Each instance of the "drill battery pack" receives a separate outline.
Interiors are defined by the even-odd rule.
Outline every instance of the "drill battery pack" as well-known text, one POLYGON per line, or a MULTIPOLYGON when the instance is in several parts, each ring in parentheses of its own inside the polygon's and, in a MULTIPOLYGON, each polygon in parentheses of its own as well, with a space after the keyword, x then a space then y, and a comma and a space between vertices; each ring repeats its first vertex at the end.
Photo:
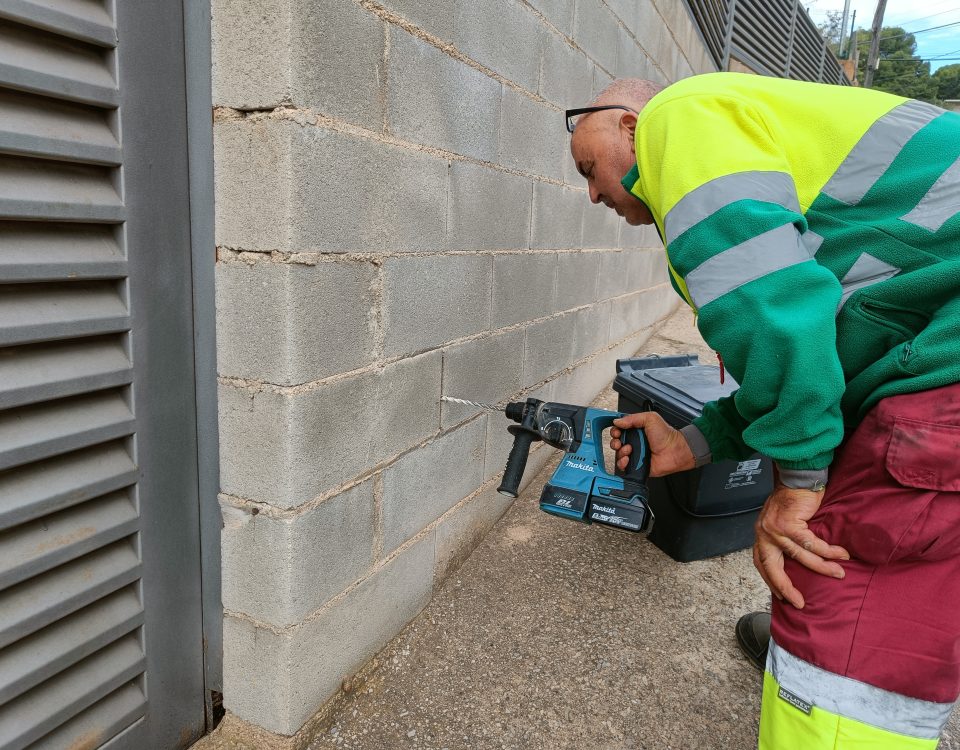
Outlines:
MULTIPOLYGON (((769 458, 756 454, 746 460, 717 462, 697 469, 648 480, 649 496, 648 501, 655 520, 649 539, 675 560, 685 562, 716 556, 751 546, 754 539, 753 526, 760 509, 773 488, 773 466, 769 458)), ((696 355, 634 358, 618 361, 614 389, 619 395, 618 409, 623 412, 656 411, 673 427, 679 429, 689 424, 702 413, 703 405, 731 393, 739 386, 728 376, 721 385, 719 367, 700 365, 696 355)))

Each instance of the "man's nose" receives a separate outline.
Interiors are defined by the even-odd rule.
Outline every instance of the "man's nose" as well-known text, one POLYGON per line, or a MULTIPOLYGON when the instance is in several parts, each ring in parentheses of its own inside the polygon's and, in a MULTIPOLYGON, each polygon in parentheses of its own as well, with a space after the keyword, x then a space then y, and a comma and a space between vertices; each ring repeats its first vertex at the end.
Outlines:
POLYGON ((596 204, 600 202, 599 192, 593 182, 589 182, 588 187, 590 199, 592 203, 596 204))

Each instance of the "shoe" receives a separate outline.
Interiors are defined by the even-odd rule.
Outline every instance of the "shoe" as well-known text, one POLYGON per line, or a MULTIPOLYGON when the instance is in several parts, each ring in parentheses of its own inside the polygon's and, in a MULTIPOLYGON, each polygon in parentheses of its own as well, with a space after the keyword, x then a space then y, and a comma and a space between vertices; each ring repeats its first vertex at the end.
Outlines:
POLYGON ((738 645, 749 661, 761 672, 765 669, 770 638, 770 631, 771 615, 767 612, 752 612, 741 616, 736 625, 735 632, 738 645))

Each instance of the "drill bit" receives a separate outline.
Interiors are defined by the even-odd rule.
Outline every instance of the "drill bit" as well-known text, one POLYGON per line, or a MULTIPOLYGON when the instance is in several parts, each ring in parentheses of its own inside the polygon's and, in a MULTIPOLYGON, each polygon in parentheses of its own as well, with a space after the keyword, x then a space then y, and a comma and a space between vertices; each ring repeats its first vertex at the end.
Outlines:
POLYGON ((478 408, 488 411, 504 412, 504 408, 480 402, 473 401, 447 396, 442 396, 440 400, 478 408))

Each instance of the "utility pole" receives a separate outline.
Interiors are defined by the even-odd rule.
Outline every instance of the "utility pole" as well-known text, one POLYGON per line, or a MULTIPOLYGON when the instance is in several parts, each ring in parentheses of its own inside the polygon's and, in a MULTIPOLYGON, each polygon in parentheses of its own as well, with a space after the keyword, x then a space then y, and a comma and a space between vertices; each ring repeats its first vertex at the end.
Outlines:
POLYGON ((851 22, 846 53, 847 51, 847 59, 854 58, 854 69, 853 67, 854 78, 856 78, 856 62, 858 55, 858 46, 856 43, 856 37, 855 28, 857 11, 854 9, 851 22))
POLYGON ((846 26, 849 15, 850 5, 851 0, 845 0, 844 8, 840 27, 838 51, 837 55, 839 59, 843 57, 843 51, 846 34, 846 26))
POLYGON ((865 73, 864 88, 871 88, 875 71, 879 63, 879 39, 883 21, 887 0, 878 0, 877 8, 875 13, 871 30, 871 43, 865 73))

